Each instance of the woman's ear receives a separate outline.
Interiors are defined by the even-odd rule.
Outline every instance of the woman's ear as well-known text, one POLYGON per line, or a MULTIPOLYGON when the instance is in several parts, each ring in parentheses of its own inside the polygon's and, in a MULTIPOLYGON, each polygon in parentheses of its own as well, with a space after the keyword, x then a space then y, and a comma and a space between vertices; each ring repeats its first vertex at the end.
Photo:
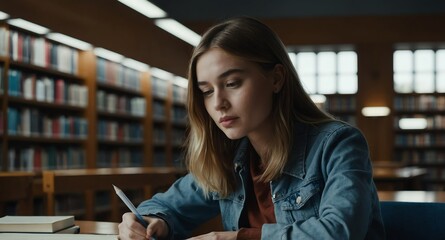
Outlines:
POLYGON ((281 64, 277 64, 274 66, 273 73, 273 85, 274 93, 278 93, 282 88, 284 84, 285 78, 285 69, 283 65, 281 64))

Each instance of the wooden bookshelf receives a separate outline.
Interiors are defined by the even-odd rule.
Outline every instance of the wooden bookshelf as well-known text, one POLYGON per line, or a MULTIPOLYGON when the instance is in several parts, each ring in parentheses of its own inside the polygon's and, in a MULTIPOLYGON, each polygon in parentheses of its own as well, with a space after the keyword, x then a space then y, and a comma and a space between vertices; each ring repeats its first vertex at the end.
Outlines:
MULTIPOLYGON (((173 167, 172 151, 179 142, 172 143, 172 121, 179 128, 185 128, 185 123, 177 123, 172 120, 173 92, 173 79, 164 79, 160 80, 164 85, 163 95, 158 95, 159 89, 154 85, 150 71, 140 72, 116 63, 96 57, 92 51, 81 51, 62 46, 72 52, 73 57, 72 68, 60 67, 51 62, 34 62, 28 53, 25 58, 18 53, 23 54, 23 45, 14 57, 9 51, 0 56, 1 83, 0 100, 1 105, 0 118, 0 171, 8 172, 27 171, 34 174, 34 196, 42 204, 43 193, 40 189, 45 186, 42 182, 42 171, 68 169, 88 170, 105 167, 113 171, 114 167, 136 167, 145 168, 154 166, 173 167), (36 94, 36 80, 50 78, 55 88, 57 84, 68 86, 75 85, 87 90, 83 92, 83 103, 66 99, 59 101, 54 93, 53 99, 46 99, 46 95, 42 98, 36 94), (74 125, 76 132, 59 133, 43 131, 45 125, 40 123, 45 119, 61 119, 66 122, 66 128, 70 130, 74 125), (23 109, 36 114, 29 118, 31 131, 25 132, 20 119, 11 126, 11 110, 16 109, 17 120, 23 115, 23 109), (47 155, 55 156, 55 159, 44 161, 39 157, 21 157, 25 155, 34 156, 37 151, 48 151, 47 155), (24 78, 33 77, 31 98, 23 89, 24 78), (154 116, 154 103, 160 103, 164 109, 162 113, 154 116), (100 131, 105 128, 114 128, 114 135, 104 135, 100 131), (161 130, 163 141, 158 141, 152 136, 161 130), (101 65, 112 65, 111 69, 101 69, 101 65), (32 125, 37 122, 42 125, 35 130, 32 125), (101 99, 99 94, 109 96, 101 99), (77 121, 84 125, 76 125, 77 121), (13 74, 20 76, 12 78, 13 74), (22 163, 25 158, 28 163, 22 163), (108 75, 100 76, 104 72, 108 75), (105 156, 100 161, 101 155, 105 156)), ((37 39, 50 49, 61 44, 45 39, 41 36, 0 24, 0 30, 17 32, 23 42, 29 43, 31 38, 37 39)), ((67 190, 67 196, 59 196, 53 200, 62 207, 79 198, 70 196, 70 188, 59 186, 67 190)), ((104 219, 117 218, 111 212, 111 207, 98 208, 98 214, 102 214, 104 219)), ((86 215, 84 207, 79 213, 75 208, 73 213, 87 217, 92 215, 89 211, 86 215)), ((96 196, 103 194, 100 189, 89 194, 96 196)), ((33 209, 38 213, 46 213, 41 209, 33 209)), ((137 199, 141 200, 147 195, 139 195, 137 199)), ((33 51, 28 44, 25 51, 33 51)), ((104 200, 104 206, 113 199, 104 200)), ((133 184, 123 184, 123 189, 133 184)), ((64 89, 65 94, 72 93, 64 89)), ((88 210, 92 206, 84 205, 88 210)), ((164 184, 157 180, 157 184, 164 184)), ((180 134, 176 132, 176 137, 180 134)))
POLYGON ((445 117, 443 113, 445 110, 445 96, 439 93, 423 94, 418 94, 414 93, 408 94, 401 94, 399 93, 395 95, 393 108, 395 112, 394 121, 395 142, 394 143, 394 159, 409 165, 414 165, 426 168, 428 172, 428 176, 425 180, 425 188, 434 190, 437 189, 443 190, 445 187, 445 117), (398 121, 402 118, 425 118, 427 121, 426 129, 400 129, 398 121))
MULTIPOLYGON (((1 117, 2 115, 1 170, 6 171, 16 170, 10 166, 8 151, 11 146, 11 142, 23 144, 50 145, 60 146, 74 144, 85 152, 84 168, 109 167, 122 167, 117 159, 115 166, 104 161, 98 164, 101 154, 109 158, 107 154, 119 148, 125 152, 114 152, 113 155, 137 155, 126 162, 131 162, 130 167, 173 166, 173 156, 172 151, 180 152, 180 135, 185 132, 185 121, 176 115, 185 115, 184 94, 184 89, 173 84, 173 79, 161 79, 153 76, 148 72, 140 72, 126 67, 121 64, 96 57, 91 51, 79 51, 63 46, 64 51, 69 48, 72 53, 71 68, 68 72, 66 67, 60 67, 54 62, 41 62, 42 57, 34 61, 31 52, 39 47, 44 46, 50 50, 63 45, 48 40, 35 34, 17 29, 9 29, 8 25, 3 25, 2 29, 19 39, 14 45, 14 50, 8 50, 5 56, 0 56, 0 64, 2 71, 1 117), (23 115, 20 109, 29 109, 48 117, 52 118, 60 116, 74 117, 85 120, 87 130, 80 136, 73 135, 67 136, 53 136, 42 132, 28 134, 16 131, 22 131, 21 121, 17 123, 13 132, 10 128, 11 122, 7 119, 16 107, 16 115, 23 115), (71 101, 50 101, 46 99, 37 99, 33 91, 32 97, 26 97, 22 89, 23 79, 30 76, 34 79, 47 78, 54 79, 53 86, 60 81, 67 86, 78 85, 87 88, 86 103, 78 104, 71 101), (113 135, 102 134, 101 130, 110 128, 115 129, 113 135), (31 40, 41 42, 39 46, 30 45, 31 40), (130 134, 122 136, 121 131, 130 134)), ((55 49, 47 58, 57 54, 55 49)))
POLYGON ((142 73, 124 66, 122 64, 99 58, 96 58, 96 106, 97 118, 94 120, 97 124, 97 142, 98 146, 96 162, 96 167, 143 167, 146 156, 144 156, 145 134, 146 108, 147 100, 141 88, 141 82, 148 79, 142 79, 142 73))
POLYGON ((77 62, 73 62, 79 51, 47 40, 37 35, 4 26, 3 30, 9 32, 12 50, 8 51, 9 56, 3 56, 2 66, 3 70, 2 77, 3 86, 2 105, 3 126, 1 160, 2 171, 28 171, 35 172, 44 169, 75 167, 85 167, 85 152, 82 146, 87 136, 86 121, 84 117, 87 103, 74 96, 81 96, 81 91, 85 91, 85 79, 77 75, 77 62), (35 50, 42 46, 47 49, 46 53, 35 50), (62 61, 61 59, 69 55, 72 59, 62 61), (66 158, 63 163, 59 156, 66 158), (72 159, 77 156, 83 159, 72 159), (15 37, 18 41, 11 41, 15 37), (77 152, 72 155, 73 151, 77 152))

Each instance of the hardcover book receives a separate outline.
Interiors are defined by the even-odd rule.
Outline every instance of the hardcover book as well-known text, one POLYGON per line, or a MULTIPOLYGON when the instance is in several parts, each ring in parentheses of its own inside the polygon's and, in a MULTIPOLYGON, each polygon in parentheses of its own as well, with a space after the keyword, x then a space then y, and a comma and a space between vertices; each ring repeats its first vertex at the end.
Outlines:
POLYGON ((58 231, 69 227, 74 226, 74 216, 5 216, 0 219, 0 232, 17 232, 40 233, 53 233, 58 231))

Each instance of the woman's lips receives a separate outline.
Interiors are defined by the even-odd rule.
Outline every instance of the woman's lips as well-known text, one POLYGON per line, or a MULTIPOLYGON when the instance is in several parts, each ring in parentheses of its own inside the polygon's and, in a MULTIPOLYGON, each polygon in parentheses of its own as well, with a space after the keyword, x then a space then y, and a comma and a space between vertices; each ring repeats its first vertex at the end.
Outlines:
POLYGON ((231 126, 236 121, 237 117, 229 116, 225 117, 220 118, 219 122, 222 126, 226 128, 231 126))

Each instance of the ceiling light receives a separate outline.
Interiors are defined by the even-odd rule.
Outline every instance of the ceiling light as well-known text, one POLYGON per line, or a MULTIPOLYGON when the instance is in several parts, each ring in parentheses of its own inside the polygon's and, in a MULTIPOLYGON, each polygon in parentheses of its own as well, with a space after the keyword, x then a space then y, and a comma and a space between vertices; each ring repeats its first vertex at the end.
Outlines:
POLYGON ((400 129, 423 129, 427 128, 427 120, 424 118, 401 118, 399 121, 399 125, 400 129))
POLYGON ((166 12, 150 2, 146 0, 118 0, 118 1, 127 6, 142 14, 147 17, 152 18, 162 18, 167 16, 166 12))
POLYGON ((4 20, 10 17, 9 16, 8 14, 1 11, 0 12, 0 20, 4 20))
POLYGON ((163 29, 173 35, 192 45, 193 46, 197 46, 201 38, 201 36, 191 30, 180 23, 173 19, 158 19, 154 21, 155 25, 163 29))
POLYGON ((17 19, 13 19, 7 20, 8 24, 15 26, 19 28, 27 30, 38 34, 43 35, 49 32, 50 31, 49 29, 44 27, 25 20, 18 18, 17 19))
POLYGON ((175 84, 181 87, 186 88, 188 87, 188 80, 184 78, 179 76, 175 76, 174 80, 174 84, 175 84))
POLYGON ((152 67, 150 71, 152 75, 160 79, 167 80, 169 80, 173 78, 173 74, 170 73, 164 70, 157 68, 152 67))
POLYGON ((384 106, 377 106, 375 107, 366 107, 362 108, 362 114, 367 117, 375 117, 388 116, 390 112, 390 110, 388 107, 384 106))
POLYGON ((149 70, 149 66, 147 64, 137 61, 133 59, 127 58, 125 58, 122 62, 123 65, 129 68, 131 68, 137 70, 141 72, 145 72, 149 70))
POLYGON ((48 35, 47 33, 47 38, 58 42, 63 44, 68 45, 75 48, 86 51, 86 50, 90 50, 92 49, 92 45, 88 43, 66 35, 58 33, 49 33, 48 35))
POLYGON ((94 51, 95 55, 102 58, 107 59, 111 61, 117 62, 121 62, 124 58, 122 55, 111 51, 103 48, 95 48, 94 51))

